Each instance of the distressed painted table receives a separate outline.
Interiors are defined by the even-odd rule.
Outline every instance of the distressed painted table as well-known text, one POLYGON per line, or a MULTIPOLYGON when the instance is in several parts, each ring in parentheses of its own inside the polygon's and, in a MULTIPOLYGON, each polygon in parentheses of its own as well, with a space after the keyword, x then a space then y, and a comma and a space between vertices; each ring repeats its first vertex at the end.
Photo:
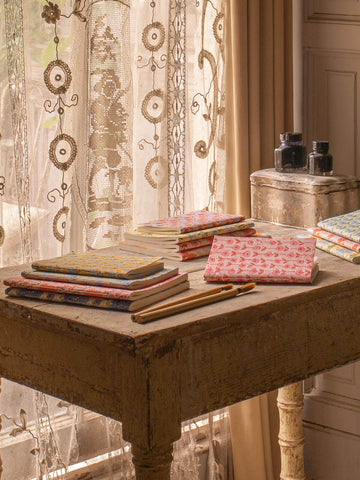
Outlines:
MULTIPOLYGON (((129 314, 26 300, 6 298, 2 284, 0 290, 0 375, 121 421, 125 438, 132 443, 137 480, 168 480, 172 455, 172 442, 180 437, 181 421, 281 387, 279 398, 281 419, 280 442, 282 446, 282 478, 304 479, 302 463, 301 394, 297 382, 315 374, 360 358, 360 267, 319 251, 320 272, 314 285, 258 285, 255 291, 239 297, 144 325, 132 323, 129 314)), ((209 288, 202 280, 203 259, 186 264, 194 291, 209 288)), ((268 231, 274 235, 295 235, 297 230, 259 223, 258 231, 268 231)), ((22 267, 1 269, 0 279, 19 273, 22 267)))

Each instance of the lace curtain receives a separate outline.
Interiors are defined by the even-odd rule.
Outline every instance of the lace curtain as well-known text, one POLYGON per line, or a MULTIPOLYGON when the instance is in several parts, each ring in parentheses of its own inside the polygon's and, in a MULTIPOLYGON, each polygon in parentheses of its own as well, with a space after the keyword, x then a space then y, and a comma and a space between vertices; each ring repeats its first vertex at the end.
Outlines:
MULTIPOLYGON (((141 222, 204 207, 221 211, 223 203, 225 125, 224 120, 224 0, 55 0, 0 0, 0 264, 5 266, 63 254, 71 250, 81 251, 115 245, 122 237, 123 232, 141 222)), ((0 443, 4 479, 89 479, 96 474, 108 478, 132 479, 131 448, 122 438, 122 424, 2 379, 0 401, 1 420, 0 443)), ((214 480, 230 478, 229 443, 226 411, 183 424, 183 436, 174 446, 173 479, 198 479, 202 468, 202 477, 214 480)))

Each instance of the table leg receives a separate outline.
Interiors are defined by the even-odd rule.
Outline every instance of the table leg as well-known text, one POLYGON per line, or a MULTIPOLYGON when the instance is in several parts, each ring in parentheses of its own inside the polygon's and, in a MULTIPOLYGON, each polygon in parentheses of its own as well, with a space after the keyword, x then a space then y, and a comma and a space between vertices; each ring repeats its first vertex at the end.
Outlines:
POLYGON ((305 480, 304 463, 303 450, 304 444, 303 423, 302 425, 303 402, 302 383, 300 382, 279 389, 277 402, 279 410, 280 421, 279 440, 281 455, 281 469, 280 480, 305 480))
POLYGON ((173 448, 173 442, 181 437, 180 394, 179 354, 179 348, 174 344, 160 349, 151 356, 135 358, 129 363, 124 374, 126 385, 125 390, 128 396, 122 415, 124 439, 131 443, 136 476, 136 480, 170 480, 170 472, 173 448))
POLYGON ((173 447, 171 443, 168 448, 162 451, 150 452, 138 448, 134 444, 132 449, 133 453, 133 460, 136 476, 136 480, 170 480, 170 471, 171 467, 173 447))

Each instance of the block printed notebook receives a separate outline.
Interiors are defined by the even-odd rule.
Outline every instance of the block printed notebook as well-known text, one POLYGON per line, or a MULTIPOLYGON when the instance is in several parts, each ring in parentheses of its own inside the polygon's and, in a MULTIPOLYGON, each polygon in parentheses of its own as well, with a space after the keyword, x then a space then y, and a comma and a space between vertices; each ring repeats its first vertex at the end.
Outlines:
POLYGON ((352 212, 338 216, 322 220, 318 223, 318 227, 330 232, 346 238, 360 244, 360 209, 352 212))
POLYGON ((85 254, 71 253, 63 256, 50 259, 33 262, 32 268, 36 270, 81 275, 87 275, 100 277, 121 278, 129 279, 142 277, 146 275, 150 275, 163 269, 163 262, 159 262, 160 258, 154 257, 126 257, 111 255, 85 254))
POLYGON ((82 295, 91 297, 115 299, 132 301, 137 299, 141 299, 175 286, 183 282, 187 281, 188 277, 187 272, 176 276, 154 285, 142 289, 134 290, 129 290, 99 286, 68 283, 29 279, 22 277, 14 277, 4 280, 4 285, 16 288, 36 290, 55 293, 82 295))
POLYGON ((12 297, 17 297, 34 299, 46 302, 52 302, 69 304, 115 310, 131 312, 136 311, 189 289, 190 287, 188 280, 149 296, 131 301, 118 299, 112 299, 64 293, 56 293, 38 290, 10 287, 5 290, 6 294, 12 297))
POLYGON ((312 238, 307 239, 287 238, 248 238, 215 236, 205 270, 204 278, 208 281, 235 282, 244 282, 249 281, 279 283, 312 283, 318 271, 318 266, 314 262, 316 240, 312 238))
POLYGON ((22 277, 38 280, 44 280, 89 285, 95 285, 99 286, 132 290, 144 288, 163 281, 178 274, 178 267, 169 267, 148 276, 135 279, 125 279, 102 277, 83 275, 76 275, 64 273, 46 272, 42 271, 32 270, 22 272, 22 277))
MULTIPOLYGON (((347 248, 340 245, 319 237, 313 236, 309 233, 310 234, 300 234, 296 236, 299 238, 314 238, 316 241, 316 248, 350 262, 356 264, 360 264, 360 254, 352 249, 347 248)), ((308 231, 314 230, 316 229, 308 229, 308 231)))
POLYGON ((238 222, 234 223, 200 230, 182 234, 153 233, 137 231, 125 232, 124 237, 127 242, 134 241, 145 243, 146 242, 156 243, 160 245, 177 244, 186 243, 190 241, 211 237, 217 235, 228 234, 232 232, 236 232, 254 227, 254 222, 238 222))
POLYGON ((307 228, 308 232, 315 236, 323 239, 334 244, 339 245, 347 249, 353 250, 355 252, 360 253, 360 244, 338 235, 332 233, 327 231, 320 228, 307 228))
POLYGON ((150 246, 144 244, 140 245, 132 245, 125 242, 120 242, 119 246, 122 250, 137 253, 141 253, 149 255, 155 255, 172 260, 185 261, 206 256, 210 253, 211 245, 204 246, 187 250, 177 252, 175 251, 161 251, 161 249, 154 249, 150 246))
POLYGON ((228 224, 240 222, 244 220, 244 216, 238 215, 226 214, 210 212, 206 210, 200 210, 167 218, 168 219, 157 220, 139 225, 138 230, 142 232, 163 232, 167 233, 180 234, 228 224))

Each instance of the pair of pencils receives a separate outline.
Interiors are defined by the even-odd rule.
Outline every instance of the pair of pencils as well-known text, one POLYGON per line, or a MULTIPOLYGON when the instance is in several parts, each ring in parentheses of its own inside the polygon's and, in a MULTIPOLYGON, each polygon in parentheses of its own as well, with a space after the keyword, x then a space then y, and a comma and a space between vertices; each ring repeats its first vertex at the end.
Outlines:
POLYGON ((141 323, 145 323, 179 313, 220 301, 237 296, 238 294, 246 292, 253 289, 255 287, 255 283, 248 283, 239 287, 235 287, 231 284, 215 288, 166 303, 159 306, 150 308, 134 314, 131 317, 134 322, 141 323))

